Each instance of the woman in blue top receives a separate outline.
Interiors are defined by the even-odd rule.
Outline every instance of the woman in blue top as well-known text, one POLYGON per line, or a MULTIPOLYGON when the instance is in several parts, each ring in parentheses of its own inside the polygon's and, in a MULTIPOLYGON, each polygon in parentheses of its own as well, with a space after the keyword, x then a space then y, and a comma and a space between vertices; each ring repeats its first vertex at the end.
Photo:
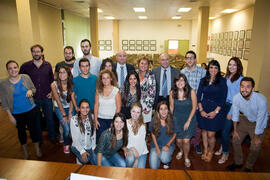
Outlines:
POLYGON ((222 130, 222 134, 221 143, 220 149, 214 154, 217 155, 221 155, 222 152, 222 156, 217 163, 221 164, 225 163, 229 156, 230 135, 230 133, 232 126, 232 111, 231 107, 232 103, 232 100, 235 95, 240 92, 240 83, 243 77, 242 75, 243 69, 242 63, 238 57, 232 57, 229 61, 227 67, 227 71, 225 76, 227 81, 228 90, 226 102, 225 106, 225 110, 227 114, 227 115, 224 126, 222 130))
POLYGON ((7 112, 9 119, 12 124, 16 125, 18 133, 19 140, 23 150, 24 155, 24 159, 28 159, 29 155, 27 149, 27 141, 26 126, 29 130, 31 139, 35 146, 36 154, 38 158, 42 156, 39 146, 38 138, 36 128, 36 122, 37 118, 36 114, 37 110, 34 102, 33 95, 36 91, 36 89, 33 84, 29 76, 25 74, 19 74, 19 67, 16 61, 11 60, 6 63, 6 68, 8 72, 9 77, 1 82, 0 87, 2 106, 3 110, 7 112))
POLYGON ((221 76, 219 61, 213 60, 209 62, 209 63, 205 77, 201 79, 197 93, 198 106, 197 117, 198 125, 202 130, 202 136, 203 140, 204 152, 201 158, 207 162, 210 162, 212 158, 215 145, 215 133, 223 128, 226 114, 224 106, 226 101, 227 91, 226 79, 221 76))
POLYGON ((162 101, 158 103, 156 111, 152 120, 150 124, 149 130, 151 133, 152 138, 150 155, 149 160, 150 168, 154 169, 158 169, 160 166, 160 162, 164 163, 163 168, 166 169, 170 168, 169 167, 168 163, 169 164, 171 160, 175 147, 174 141, 176 137, 176 133, 174 132, 172 116, 169 110, 169 106, 167 102, 166 101, 162 101))

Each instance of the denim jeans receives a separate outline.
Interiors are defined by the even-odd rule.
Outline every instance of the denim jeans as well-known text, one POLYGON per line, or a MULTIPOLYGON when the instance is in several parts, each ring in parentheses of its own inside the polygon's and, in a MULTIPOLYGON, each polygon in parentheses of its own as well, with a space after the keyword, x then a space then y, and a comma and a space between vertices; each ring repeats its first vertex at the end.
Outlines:
MULTIPOLYGON (((55 112, 56 115, 59 120, 60 123, 63 129, 63 133, 64 145, 69 145, 69 140, 70 126, 70 122, 67 122, 63 121, 63 117, 61 112, 59 108, 55 106, 54 108, 55 112)), ((69 113, 69 108, 64 108, 66 115, 70 114, 69 113)), ((73 115, 76 113, 72 112, 72 116, 73 115)))
MULTIPOLYGON (((233 123, 232 120, 228 120, 227 118, 226 116, 226 118, 223 129, 222 128, 221 137, 221 144, 223 152, 223 154, 227 154, 229 153, 230 139, 230 133, 232 126, 233 123)), ((229 111, 231 107, 231 104, 230 103, 226 103, 224 107, 224 111, 225 111, 227 117, 227 113, 229 112, 229 111)))
POLYGON ((96 132, 96 142, 98 143, 99 138, 104 130, 108 129, 108 127, 109 129, 112 121, 112 119, 106 119, 98 118, 98 123, 99 121, 100 125, 96 132))
MULTIPOLYGON (((126 167, 126 163, 124 158, 120 155, 117 153, 114 154, 114 155, 108 158, 106 158, 103 154, 102 159, 102 163, 101 161, 102 166, 109 166, 122 167, 126 167)), ((95 161, 96 163, 97 161, 97 154, 94 153, 93 157, 95 161)))
MULTIPOLYGON (((140 155, 138 158, 138 163, 136 168, 145 168, 146 164, 147 156, 147 154, 142 154, 144 155, 140 155)), ((133 167, 135 160, 136 160, 134 152, 132 150, 128 149, 128 150, 132 152, 132 155, 128 156, 125 161, 126 161, 126 166, 129 167, 133 167)))
POLYGON ((174 151, 174 147, 171 146, 168 151, 160 150, 160 155, 159 157, 156 151, 156 148, 151 148, 149 160, 150 168, 154 169, 158 169, 160 166, 160 162, 163 162, 161 163, 166 164, 170 162, 172 157, 172 155, 174 151))
POLYGON ((75 154, 78 159, 79 159, 80 163, 84 164, 91 163, 92 165, 96 165, 97 164, 94 157, 94 153, 93 153, 92 149, 88 150, 85 151, 88 152, 90 154, 87 158, 87 162, 84 162, 82 159, 82 157, 79 151, 73 146, 71 146, 71 151, 75 154))

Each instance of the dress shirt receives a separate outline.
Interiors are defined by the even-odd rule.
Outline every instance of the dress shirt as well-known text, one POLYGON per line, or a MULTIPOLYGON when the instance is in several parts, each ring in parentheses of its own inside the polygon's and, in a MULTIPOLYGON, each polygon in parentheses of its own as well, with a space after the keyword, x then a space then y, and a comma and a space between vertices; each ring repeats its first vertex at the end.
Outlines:
MULTIPOLYGON (((225 78, 227 79, 227 83, 228 91, 226 101, 227 102, 232 104, 232 100, 235 95, 240 92, 240 83, 243 77, 241 75, 236 81, 232 82, 231 81, 229 78, 225 78)), ((231 116, 232 112, 232 108, 231 107, 229 113, 231 116)))
POLYGON ((116 69, 117 74, 118 78, 118 82, 119 84, 123 83, 119 81, 121 81, 121 66, 125 67, 123 68, 124 72, 124 82, 127 75, 127 68, 126 64, 122 65, 117 62, 116 69))
POLYGON ((206 73, 206 70, 196 65, 195 69, 193 71, 189 71, 189 69, 187 67, 181 70, 182 71, 180 72, 186 76, 190 86, 197 92, 199 85, 200 81, 204 76, 205 78, 206 73))
MULTIPOLYGON (((172 81, 171 76, 171 68, 169 65, 166 72, 167 80, 167 94, 169 95, 171 88, 172 81)), ((163 95, 162 92, 163 79, 164 73, 165 68, 161 67, 160 80, 160 87, 159 96, 162 96, 163 95)))
MULTIPOLYGON (((100 59, 97 57, 91 55, 89 59, 88 59, 90 63, 90 73, 93 74, 98 77, 100 69, 100 67, 102 63, 101 59, 100 59)), ((80 59, 84 58, 83 57, 76 59, 76 61, 74 63, 72 71, 73 71, 73 77, 77 77, 81 73, 80 69, 79 64, 80 59)))

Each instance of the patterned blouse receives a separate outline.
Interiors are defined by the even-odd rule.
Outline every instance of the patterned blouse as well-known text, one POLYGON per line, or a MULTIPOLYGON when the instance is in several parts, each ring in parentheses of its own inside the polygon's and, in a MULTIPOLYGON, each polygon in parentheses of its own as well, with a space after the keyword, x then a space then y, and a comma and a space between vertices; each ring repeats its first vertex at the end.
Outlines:
POLYGON ((124 103, 123 104, 125 94, 124 91, 124 87, 121 87, 120 90, 121 95, 122 99, 122 106, 129 107, 131 107, 132 104, 140 100, 137 99, 137 97, 136 88, 134 93, 133 96, 130 90, 127 97, 127 101, 125 106, 124 103))

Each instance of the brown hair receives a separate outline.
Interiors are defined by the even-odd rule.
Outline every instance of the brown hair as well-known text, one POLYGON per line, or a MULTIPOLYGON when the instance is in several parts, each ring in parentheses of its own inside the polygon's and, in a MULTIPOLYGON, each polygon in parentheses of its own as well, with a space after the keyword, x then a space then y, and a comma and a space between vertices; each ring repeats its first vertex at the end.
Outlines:
POLYGON ((141 109, 141 113, 138 120, 136 122, 134 126, 132 126, 132 130, 135 136, 136 135, 137 135, 139 128, 143 125, 145 125, 143 119, 142 113, 143 109, 141 104, 140 102, 137 102, 133 103, 131 107, 131 112, 134 107, 139 107, 141 109))
POLYGON ((178 90, 178 86, 177 88, 176 82, 182 78, 183 78, 184 82, 185 80, 185 85, 183 89, 184 91, 184 98, 188 98, 189 94, 190 96, 191 88, 185 75, 181 73, 179 74, 175 77, 175 78, 173 82, 172 88, 173 96, 174 99, 178 99, 179 97, 178 90))
POLYGON ((146 57, 144 56, 138 59, 138 65, 142 60, 146 60, 149 66, 149 59, 146 57))
MULTIPOLYGON (((77 120, 79 125, 80 131, 80 132, 84 134, 85 132, 85 128, 81 118, 81 113, 82 112, 78 111, 77 118, 78 118, 77 120)), ((91 115, 90 110, 87 116, 89 120, 91 128, 91 135, 92 137, 95 129, 94 124, 95 126, 95 123, 91 115)), ((82 103, 87 103, 89 106, 90 108, 90 104, 88 100, 84 99, 82 99, 79 104, 79 108, 80 107, 82 103)))
POLYGON ((31 46, 30 51, 31 49, 31 53, 32 52, 34 48, 39 48, 41 51, 42 53, 44 49, 41 45, 37 44, 34 44, 36 45, 31 46))
POLYGON ((99 73, 99 74, 97 82, 97 91, 98 93, 102 93, 103 91, 104 86, 102 82, 102 75, 107 73, 108 74, 109 74, 112 79, 111 84, 113 86, 118 88, 118 86, 116 78, 112 71, 105 69, 103 70, 99 73))
POLYGON ((68 66, 63 65, 58 68, 57 76, 56 78, 57 86, 60 92, 60 97, 64 98, 63 91, 63 89, 61 81, 59 77, 60 68, 61 69, 65 69, 65 72, 66 70, 68 76, 67 81, 67 96, 66 101, 69 102, 71 101, 71 97, 73 90, 73 76, 68 66))
POLYGON ((113 118, 113 120, 112 120, 110 129, 111 131, 111 138, 110 138, 112 145, 111 144, 111 149, 115 148, 116 144, 117 144, 116 131, 114 126, 114 122, 117 117, 118 117, 124 122, 124 126, 122 130, 123 136, 123 147, 126 147, 128 143, 128 131, 126 121, 125 115, 121 113, 116 113, 113 118))
POLYGON ((233 82, 237 80, 237 78, 238 80, 240 76, 242 76, 243 71, 243 67, 241 62, 239 58, 237 57, 232 57, 228 62, 227 68, 226 72, 225 77, 228 78, 230 77, 231 73, 229 70, 229 64, 232 60, 236 63, 237 67, 237 71, 236 72, 232 77, 230 80, 232 81, 230 82, 233 82))

